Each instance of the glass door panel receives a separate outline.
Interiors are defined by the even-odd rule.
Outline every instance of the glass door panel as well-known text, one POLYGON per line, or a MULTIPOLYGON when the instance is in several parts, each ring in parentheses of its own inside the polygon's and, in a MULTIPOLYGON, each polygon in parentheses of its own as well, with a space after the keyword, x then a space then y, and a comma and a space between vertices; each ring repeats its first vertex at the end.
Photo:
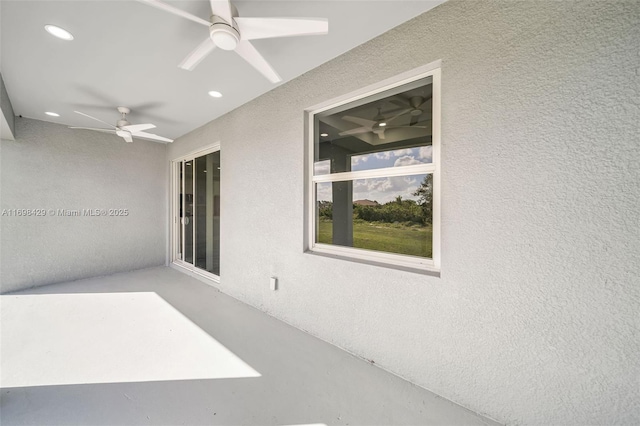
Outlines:
POLYGON ((193 244, 194 228, 193 220, 194 204, 194 199, 193 160, 184 162, 184 204, 182 221, 184 238, 183 239, 183 248, 182 252, 184 261, 193 264, 194 248, 193 244))
POLYGON ((218 151, 194 159, 195 191, 194 205, 195 219, 194 223, 195 229, 195 266, 217 275, 220 273, 220 206, 220 152, 218 151))
POLYGON ((175 209, 177 230, 174 228, 174 237, 176 242, 174 259, 194 266, 183 265, 191 269, 196 267, 215 275, 219 276, 220 272, 220 197, 221 189, 220 150, 197 157, 185 159, 176 163, 175 183, 178 193, 175 199, 177 205, 175 209))
POLYGON ((183 232, 183 219, 184 205, 183 207, 184 199, 184 162, 180 162, 176 164, 177 169, 178 183, 178 216, 176 221, 177 227, 177 237, 178 245, 177 243, 178 250, 176 258, 180 260, 184 260, 183 254, 184 252, 183 245, 184 247, 183 232))

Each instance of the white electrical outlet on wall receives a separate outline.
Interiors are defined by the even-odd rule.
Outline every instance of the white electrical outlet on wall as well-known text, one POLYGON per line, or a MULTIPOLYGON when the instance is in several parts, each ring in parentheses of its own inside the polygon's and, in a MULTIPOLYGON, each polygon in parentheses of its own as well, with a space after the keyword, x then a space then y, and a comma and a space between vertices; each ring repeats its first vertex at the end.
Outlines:
POLYGON ((270 280, 270 289, 273 291, 277 290, 277 277, 271 277, 270 280))

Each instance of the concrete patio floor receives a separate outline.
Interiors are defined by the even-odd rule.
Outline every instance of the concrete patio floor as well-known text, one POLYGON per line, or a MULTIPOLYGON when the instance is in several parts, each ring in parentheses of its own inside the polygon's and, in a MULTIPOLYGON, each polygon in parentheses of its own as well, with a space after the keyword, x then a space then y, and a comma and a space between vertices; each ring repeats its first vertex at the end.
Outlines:
POLYGON ((342 350, 240 302, 191 277, 166 267, 161 267, 53 285, 1 296, 1 424, 6 425, 30 424, 105 425, 161 424, 201 425, 492 425, 496 423, 408 382, 342 350))

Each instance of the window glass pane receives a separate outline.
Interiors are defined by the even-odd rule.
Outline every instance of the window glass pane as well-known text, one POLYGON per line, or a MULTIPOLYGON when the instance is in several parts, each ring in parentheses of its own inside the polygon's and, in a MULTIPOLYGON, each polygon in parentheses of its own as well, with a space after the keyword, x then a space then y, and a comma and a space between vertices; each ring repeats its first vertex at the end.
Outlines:
POLYGON ((332 224, 333 214, 333 187, 332 183, 329 182, 325 183, 316 183, 316 243, 333 244, 333 228, 332 224))
POLYGON ((366 154, 351 155, 351 171, 367 170, 390 167, 396 167, 428 163, 432 163, 432 148, 430 145, 419 147, 399 149, 366 154))
POLYGON ((431 141, 432 125, 432 79, 430 77, 322 112, 315 115, 314 130, 314 175, 383 168, 415 164, 432 163, 431 141))
POLYGON ((432 173, 406 176, 360 179, 349 181, 316 183, 316 242, 320 243, 344 246, 431 258, 432 254, 432 173))
POLYGON ((195 266, 208 271, 216 275, 220 274, 220 186, 220 152, 218 151, 195 159, 195 185, 196 189, 195 204, 195 266))
POLYGON ((329 160, 323 160, 314 163, 314 175, 325 175, 330 173, 330 168, 331 164, 329 160))

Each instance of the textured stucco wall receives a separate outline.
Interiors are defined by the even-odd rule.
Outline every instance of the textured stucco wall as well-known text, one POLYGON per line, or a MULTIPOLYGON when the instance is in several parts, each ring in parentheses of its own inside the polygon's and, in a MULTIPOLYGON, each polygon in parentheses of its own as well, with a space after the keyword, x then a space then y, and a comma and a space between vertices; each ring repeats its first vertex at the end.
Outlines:
POLYGON ((130 214, 125 217, 57 217, 48 214, 44 217, 22 217, 0 216, 0 284, 2 293, 34 286, 165 264, 166 190, 165 145, 136 139, 131 145, 116 136, 95 132, 71 130, 65 126, 34 120, 17 118, 16 123, 17 141, 2 141, 0 203, 0 209, 93 209, 128 208, 130 214))
POLYGON ((221 290, 369 360, 441 395, 508 424, 639 424, 640 272, 640 147, 639 136, 640 1, 555 2, 523 1, 450 1, 177 140, 167 151, 169 159, 218 140, 222 143, 222 223, 221 290), (438 59, 442 59, 443 103, 442 141, 442 276, 437 278, 332 259, 303 253, 303 109, 438 59), (269 292, 269 275, 280 278, 280 290, 269 292))

